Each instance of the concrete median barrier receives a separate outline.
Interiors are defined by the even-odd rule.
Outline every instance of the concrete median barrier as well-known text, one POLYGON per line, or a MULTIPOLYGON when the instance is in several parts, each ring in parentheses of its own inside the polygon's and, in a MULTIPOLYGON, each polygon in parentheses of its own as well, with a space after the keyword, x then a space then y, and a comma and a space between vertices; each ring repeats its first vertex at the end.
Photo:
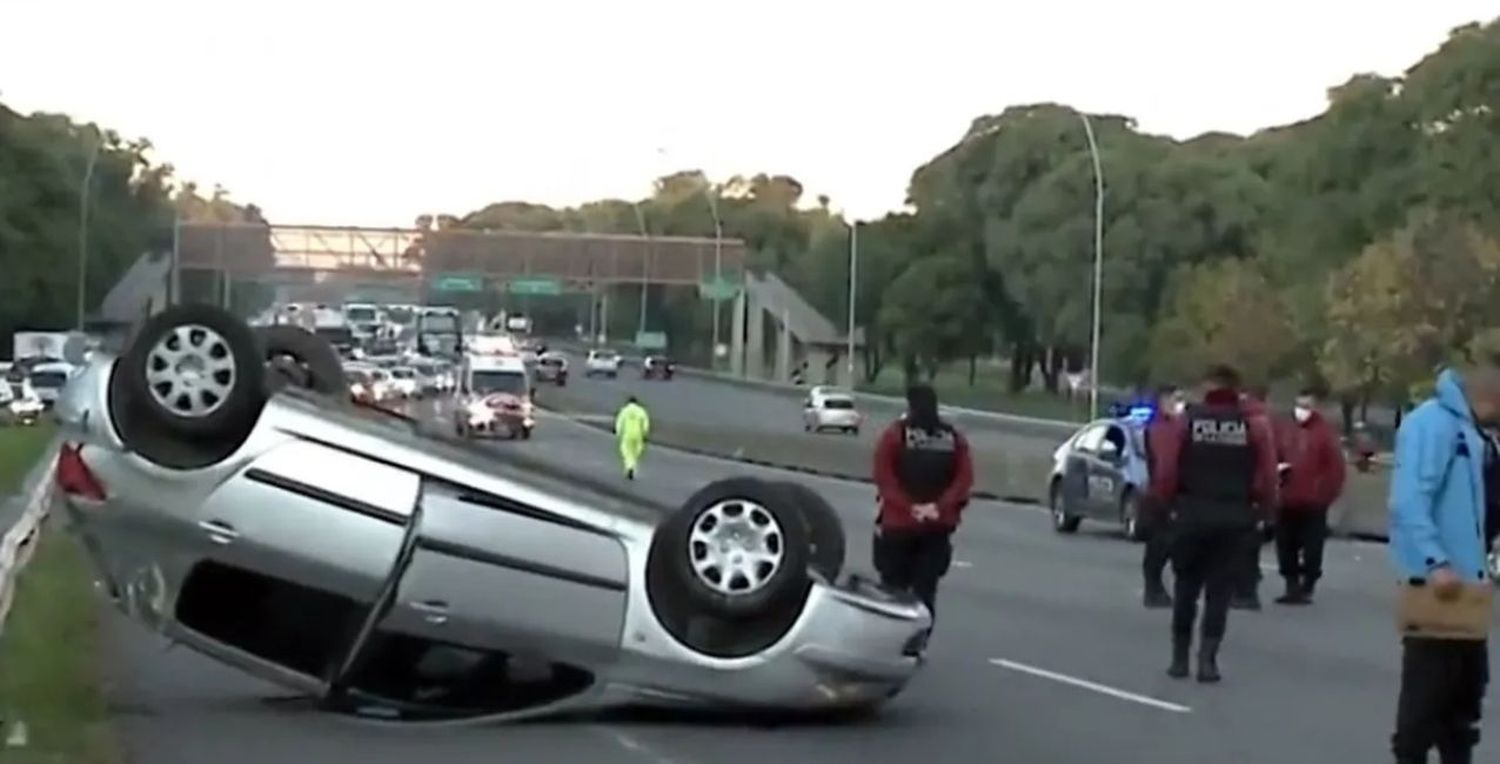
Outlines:
MULTIPOLYGON (((653 409, 653 441, 695 453, 816 474, 868 481, 871 475, 872 447, 868 439, 831 434, 809 434, 792 429, 779 433, 763 427, 738 427, 722 418, 710 421, 674 416, 673 410, 653 409)), ((953 419, 961 427, 977 432, 970 439, 986 445, 975 449, 976 488, 981 496, 1025 503, 1045 503, 1053 450, 1076 426, 1023 423, 1007 426, 988 421, 972 421, 960 414, 953 419)), ((1389 477, 1383 467, 1366 474, 1351 469, 1346 494, 1331 512, 1330 525, 1336 535, 1384 540, 1386 533, 1386 485, 1389 477)), ((563 414, 584 415, 584 423, 609 431, 608 416, 614 413, 593 397, 571 387, 547 388, 539 404, 563 414)), ((881 426, 899 413, 896 404, 883 402, 865 406, 873 424, 881 426)))

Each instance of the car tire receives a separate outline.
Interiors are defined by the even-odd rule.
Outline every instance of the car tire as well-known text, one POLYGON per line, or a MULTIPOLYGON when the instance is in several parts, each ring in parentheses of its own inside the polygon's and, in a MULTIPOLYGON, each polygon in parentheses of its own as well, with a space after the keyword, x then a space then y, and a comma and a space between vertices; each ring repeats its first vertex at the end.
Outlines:
POLYGON ((830 583, 837 581, 846 557, 846 539, 844 527, 838 514, 823 496, 805 484, 793 481, 783 481, 776 483, 797 500, 797 507, 807 527, 810 550, 808 567, 820 574, 830 583))
POLYGON ((1054 530, 1058 533, 1071 534, 1077 531, 1081 523, 1080 517, 1067 514, 1060 481, 1054 481, 1049 490, 1049 509, 1054 530))
POLYGON ((521 439, 525 440, 529 440, 532 435, 532 428, 522 428, 520 431, 520 435, 521 439))
POLYGON ((229 312, 207 305, 184 305, 172 307, 148 319, 134 337, 119 360, 114 374, 126 399, 115 403, 131 406, 162 431, 195 438, 235 438, 248 431, 258 417, 266 399, 261 348, 249 326, 229 312), (179 367, 188 362, 213 371, 205 376, 189 376, 179 367), (172 369, 171 358, 177 358, 178 369, 172 369))
POLYGON ((655 531, 648 559, 648 580, 656 579, 655 596, 687 600, 699 613, 734 620, 749 620, 771 615, 803 600, 811 583, 806 570, 811 552, 807 523, 799 510, 800 500, 780 485, 746 476, 713 481, 696 492, 655 531), (702 540, 727 521, 763 532, 765 545, 775 558, 754 567, 736 565, 733 557, 719 566, 714 548, 702 540), (736 592, 737 584, 750 588, 736 592), (654 567, 659 575, 649 574, 654 567))
POLYGON ((256 329, 256 334, 261 346, 267 368, 267 387, 269 392, 275 392, 290 384, 330 396, 341 396, 345 392, 342 367, 335 349, 325 340, 302 328, 286 325, 275 325, 256 329))

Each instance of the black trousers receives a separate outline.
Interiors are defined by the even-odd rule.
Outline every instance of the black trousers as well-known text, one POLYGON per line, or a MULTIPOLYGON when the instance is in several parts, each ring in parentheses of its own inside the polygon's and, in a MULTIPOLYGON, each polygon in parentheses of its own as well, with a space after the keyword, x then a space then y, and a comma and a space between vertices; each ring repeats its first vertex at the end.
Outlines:
POLYGON ((903 532, 887 530, 876 534, 873 540, 872 559, 883 585, 889 588, 912 591, 936 617, 935 600, 939 581, 948 572, 952 559, 953 549, 950 531, 911 531, 903 532))
POLYGON ((1146 591, 1164 590, 1163 574, 1170 558, 1173 527, 1169 518, 1159 514, 1151 519, 1146 529, 1147 533, 1143 554, 1142 569, 1146 591))
POLYGON ((1237 550, 1233 575, 1232 595, 1240 599, 1255 599, 1258 595, 1258 588, 1263 576, 1260 567, 1260 550, 1267 540, 1263 531, 1257 528, 1250 528, 1243 532, 1240 544, 1237 550))
POLYGON ((1282 512, 1276 531, 1276 545, 1280 575, 1290 580, 1315 582, 1321 577, 1324 548, 1329 529, 1327 523, 1328 507, 1285 507, 1282 512))
POLYGON ((1428 751, 1436 747, 1444 764, 1466 764, 1471 761, 1470 750, 1480 741, 1479 724, 1489 673, 1487 643, 1475 640, 1447 640, 1428 638, 1408 637, 1403 640, 1402 672, 1395 733, 1392 739, 1392 749, 1398 763, 1425 762, 1428 751))
POLYGON ((1242 559, 1246 530, 1236 527, 1179 524, 1175 529, 1170 555, 1175 577, 1171 633, 1178 638, 1186 638, 1192 635, 1200 595, 1205 601, 1201 632, 1204 639, 1221 640, 1226 632, 1229 601, 1234 589, 1234 579, 1242 559))

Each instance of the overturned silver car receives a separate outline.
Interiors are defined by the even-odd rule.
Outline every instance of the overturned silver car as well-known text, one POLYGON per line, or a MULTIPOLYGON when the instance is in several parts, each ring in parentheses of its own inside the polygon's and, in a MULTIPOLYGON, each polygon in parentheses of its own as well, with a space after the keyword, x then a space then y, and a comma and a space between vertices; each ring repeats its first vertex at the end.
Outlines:
POLYGON ((564 472, 523 453, 498 452, 435 437, 419 421, 350 403, 333 350, 308 333, 282 326, 255 330, 214 307, 174 307, 146 321, 122 347, 96 352, 56 404, 67 440, 58 461, 59 496, 118 608, 168 638, 236 667, 315 697, 328 709, 409 719, 508 718, 625 704, 804 710, 872 709, 898 693, 919 668, 932 618, 916 599, 841 573, 845 541, 837 515, 816 493, 799 484, 736 478, 709 483, 678 508, 653 507, 612 484, 564 472))

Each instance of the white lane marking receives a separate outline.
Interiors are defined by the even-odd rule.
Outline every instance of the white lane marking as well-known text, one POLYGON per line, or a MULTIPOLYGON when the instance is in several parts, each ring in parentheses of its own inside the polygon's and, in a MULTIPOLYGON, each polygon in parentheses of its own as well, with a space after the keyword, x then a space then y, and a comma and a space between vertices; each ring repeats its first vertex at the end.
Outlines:
POLYGON ((990 664, 1077 687, 1119 699, 1175 713, 1190 713, 1192 709, 1186 706, 1146 696, 1083 679, 1004 659, 990 659, 990 664))
POLYGON ((963 560, 955 560, 953 563, 954 567, 957 568, 963 569, 972 567, 972 562, 963 560))
POLYGON ((649 761, 653 764, 679 764, 679 761, 663 755, 631 736, 620 730, 610 727, 594 727, 599 731, 604 733, 616 743, 627 750, 649 761))

